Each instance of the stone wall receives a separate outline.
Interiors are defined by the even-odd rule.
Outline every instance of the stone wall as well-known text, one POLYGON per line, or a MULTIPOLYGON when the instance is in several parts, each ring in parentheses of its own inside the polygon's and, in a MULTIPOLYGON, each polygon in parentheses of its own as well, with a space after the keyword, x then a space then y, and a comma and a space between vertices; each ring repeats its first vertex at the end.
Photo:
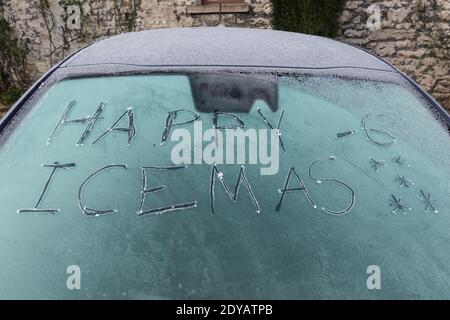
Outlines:
POLYGON ((450 111, 450 0, 389 0, 385 1, 367 0, 353 0, 347 2, 346 7, 340 19, 341 23, 341 40, 366 48, 390 62, 399 69, 409 75, 450 111), (374 22, 379 22, 380 26, 374 26, 374 22), (380 19, 375 21, 379 13, 380 19), (370 29, 367 23, 369 21, 370 29))
MULTIPOLYGON (((239 26, 265 28, 271 28, 271 0, 245 0, 246 7, 229 8, 232 13, 191 14, 193 6, 200 4, 201 0, 14 0, 4 0, 4 16, 15 29, 17 36, 25 42, 30 50, 26 69, 32 82, 53 65, 71 52, 95 40, 123 32, 157 28, 184 26, 214 26, 222 23, 227 26, 239 26), (78 12, 81 18, 77 20, 78 12)), ((450 110, 450 52, 449 48, 450 16, 450 0, 436 0, 441 9, 430 6, 422 10, 415 4, 417 0, 389 0, 385 1, 367 0, 349 0, 341 17, 341 40, 364 47, 388 60, 417 81, 450 110), (378 10, 380 14, 380 26, 368 28, 367 21, 377 17, 378 10), (378 7, 370 7, 374 3, 378 7)), ((428 3, 434 0, 423 0, 428 3)))

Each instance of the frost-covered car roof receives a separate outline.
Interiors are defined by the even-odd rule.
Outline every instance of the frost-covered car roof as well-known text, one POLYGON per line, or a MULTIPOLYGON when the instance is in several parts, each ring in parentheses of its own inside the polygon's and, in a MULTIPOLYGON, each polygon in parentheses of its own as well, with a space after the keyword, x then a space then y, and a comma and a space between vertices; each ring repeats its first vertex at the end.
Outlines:
POLYGON ((374 69, 385 71, 394 71, 390 65, 364 51, 340 42, 321 37, 288 32, 258 29, 239 28, 219 27, 182 28, 153 30, 122 34, 96 43, 82 50, 64 63, 61 67, 74 67, 100 65, 161 66, 248 66, 302 68, 331 68, 342 67, 374 69))

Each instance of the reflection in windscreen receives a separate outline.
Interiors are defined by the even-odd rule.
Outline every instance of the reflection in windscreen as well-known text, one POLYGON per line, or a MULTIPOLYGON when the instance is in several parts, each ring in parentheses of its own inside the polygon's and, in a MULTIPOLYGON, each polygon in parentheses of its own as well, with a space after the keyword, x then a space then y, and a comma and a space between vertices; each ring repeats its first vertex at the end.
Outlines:
MULTIPOLYGON (((143 75, 65 80, 50 87, 4 138, 0 151, 0 260, 3 264, 0 274, 0 298, 237 298, 274 299, 291 298, 448 298, 450 290, 449 148, 447 130, 409 89, 397 84, 332 77, 284 76, 270 81, 257 75, 235 76, 230 82, 227 74, 214 74, 212 82, 228 85, 253 81, 254 93, 239 95, 236 90, 221 90, 219 99, 201 83, 209 77, 198 78, 197 83, 185 75, 143 75), (81 289, 69 290, 66 284, 68 267, 76 265, 81 271, 81 289), (374 265, 382 271, 382 290, 368 290, 368 278, 374 265), (197 85, 199 90, 194 96, 192 88, 197 85)), ((241 92, 252 92, 247 85, 241 92)))

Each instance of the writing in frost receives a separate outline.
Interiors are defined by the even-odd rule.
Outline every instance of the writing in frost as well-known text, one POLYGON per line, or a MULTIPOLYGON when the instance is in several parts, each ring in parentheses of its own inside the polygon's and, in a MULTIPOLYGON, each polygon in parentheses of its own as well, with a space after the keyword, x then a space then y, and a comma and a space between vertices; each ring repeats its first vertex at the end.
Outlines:
MULTIPOLYGON (((245 122, 235 114, 215 111, 211 114, 213 127, 203 132, 200 114, 186 109, 177 109, 168 113, 161 133, 161 146, 170 140, 177 143, 171 150, 172 165, 150 165, 140 167, 140 199, 136 211, 138 216, 155 215, 181 210, 194 209, 198 207, 198 201, 194 199, 159 207, 151 207, 146 204, 146 199, 170 187, 165 185, 149 186, 150 177, 157 172, 167 174, 184 171, 192 165, 205 164, 210 166, 209 193, 211 216, 215 213, 216 186, 218 181, 220 188, 233 203, 237 202, 241 188, 247 193, 257 214, 261 214, 264 206, 259 200, 261 196, 254 192, 253 185, 263 183, 258 177, 250 179, 246 172, 246 165, 260 164, 260 176, 279 175, 279 146, 286 153, 288 149, 283 139, 282 128, 284 110, 280 113, 276 127, 259 108, 257 116, 266 129, 246 128, 245 122), (220 168, 222 164, 239 165, 236 181, 231 187, 220 168), (185 126, 193 125, 194 139, 190 136, 190 132, 185 126), (188 116, 189 120, 177 121, 180 115, 188 116), (202 149, 203 142, 208 142, 207 148, 202 149)), ((69 119, 70 114, 77 102, 71 101, 60 116, 47 141, 47 146, 51 144, 66 124, 76 124, 83 125, 84 129, 76 142, 78 146, 84 145, 91 136, 93 130, 107 107, 107 103, 100 103, 92 115, 83 118, 69 119)), ((321 211, 327 214, 338 216, 345 215, 354 208, 356 200, 355 190, 347 182, 327 177, 317 177, 313 170, 322 162, 332 162, 336 160, 335 156, 315 160, 310 163, 307 176, 311 184, 332 184, 347 191, 348 197, 347 206, 340 208, 331 208, 320 206, 321 211)), ((278 189, 278 201, 275 210, 280 211, 286 198, 289 194, 304 196, 308 204, 314 209, 318 209, 316 196, 311 194, 305 181, 292 165, 286 172, 285 184, 278 189)), ((85 216, 100 216, 114 213, 118 210, 111 208, 95 208, 84 203, 85 186, 92 180, 107 171, 116 170, 128 170, 128 164, 107 164, 94 171, 80 183, 77 195, 78 206, 85 216)), ((136 135, 135 114, 130 106, 105 130, 90 143, 94 146, 114 131, 125 134, 127 143, 131 144, 136 135)), ((42 202, 58 169, 76 169, 76 163, 62 163, 56 162, 41 165, 45 168, 51 168, 51 172, 42 189, 34 206, 30 208, 19 209, 17 213, 56 213, 61 211, 57 208, 42 208, 42 202)), ((383 130, 368 128, 366 123, 370 115, 365 115, 361 122, 362 130, 369 142, 379 147, 389 147, 396 141, 394 136, 383 130), (388 140, 378 141, 373 134, 384 136, 388 140)), ((398 196, 390 195, 389 204, 394 214, 411 210, 398 196)), ((420 190, 419 198, 425 205, 426 212, 430 209, 436 213, 435 205, 430 193, 420 190)), ((393 181, 408 190, 414 183, 397 174, 393 181)), ((370 157, 370 166, 377 172, 386 165, 385 161, 370 157)), ((336 139, 341 141, 357 133, 355 129, 336 134, 336 139)), ((399 156, 393 156, 393 163, 399 167, 411 167, 399 156)))
MULTIPOLYGON (((136 207, 137 216, 156 215, 181 210, 194 209, 198 207, 197 199, 189 199, 180 203, 170 203, 165 206, 153 207, 147 205, 146 199, 170 187, 165 185, 150 185, 152 174, 171 174, 176 171, 180 174, 191 165, 206 164, 211 168, 209 188, 210 210, 211 215, 215 214, 216 192, 220 188, 232 202, 236 203, 241 189, 248 194, 257 214, 261 214, 264 208, 252 186, 261 182, 259 177, 250 179, 246 171, 246 164, 260 164, 260 176, 279 174, 279 146, 285 152, 287 151, 281 130, 284 111, 279 115, 276 126, 259 108, 257 115, 265 129, 246 128, 245 122, 238 116, 232 113, 216 112, 211 113, 213 127, 203 132, 200 114, 186 109, 179 109, 168 112, 161 134, 161 145, 165 144, 169 138, 177 143, 171 150, 172 165, 150 165, 140 167, 140 200, 136 207), (235 183, 231 185, 220 168, 221 164, 237 164, 239 169, 235 183), (191 150, 192 143, 189 131, 182 128, 192 124, 194 131, 194 151, 191 150), (191 116, 188 120, 177 122, 180 115, 191 116), (202 145, 204 141, 209 142, 204 150, 199 150, 198 145, 202 145)), ((81 124, 84 128, 76 142, 76 146, 83 146, 90 138, 94 146, 113 132, 123 133, 128 144, 132 143, 137 131, 135 123, 135 112, 131 106, 126 110, 105 130, 98 137, 92 137, 93 130, 101 118, 107 107, 107 103, 99 103, 92 116, 70 119, 70 114, 76 105, 76 101, 70 101, 56 123, 47 140, 47 145, 51 145, 66 124, 81 124)), ((108 171, 130 170, 128 164, 107 164, 96 169, 80 183, 76 197, 81 212, 87 216, 101 216, 118 212, 113 208, 96 208, 83 202, 86 187, 92 180, 108 171)), ((304 196, 312 208, 317 208, 316 202, 304 182, 294 167, 290 167, 286 174, 285 184, 281 187, 274 189, 274 194, 280 198, 275 209, 279 211, 288 195, 297 193, 304 196)), ((42 202, 58 170, 76 170, 76 163, 62 163, 56 162, 41 165, 45 168, 51 168, 50 174, 38 196, 36 203, 32 208, 19 209, 17 213, 60 213, 60 208, 43 208, 42 202)), ((343 208, 329 208, 322 206, 323 212, 334 215, 343 215, 351 211, 355 203, 355 191, 346 183, 336 179, 321 179, 313 176, 313 168, 325 159, 318 159, 311 163, 309 169, 309 179, 315 183, 332 183, 349 191, 348 205, 343 208)), ((334 156, 324 160, 335 160, 334 156)))

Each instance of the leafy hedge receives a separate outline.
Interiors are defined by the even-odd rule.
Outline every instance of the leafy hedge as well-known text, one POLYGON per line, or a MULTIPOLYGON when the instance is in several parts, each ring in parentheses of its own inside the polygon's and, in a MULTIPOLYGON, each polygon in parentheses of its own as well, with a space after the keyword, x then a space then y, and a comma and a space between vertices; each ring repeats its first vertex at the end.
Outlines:
POLYGON ((339 24, 338 20, 343 10, 344 4, 348 1, 344 0, 272 0, 273 10, 273 29, 318 35, 328 37, 335 37, 339 29, 339 24))

